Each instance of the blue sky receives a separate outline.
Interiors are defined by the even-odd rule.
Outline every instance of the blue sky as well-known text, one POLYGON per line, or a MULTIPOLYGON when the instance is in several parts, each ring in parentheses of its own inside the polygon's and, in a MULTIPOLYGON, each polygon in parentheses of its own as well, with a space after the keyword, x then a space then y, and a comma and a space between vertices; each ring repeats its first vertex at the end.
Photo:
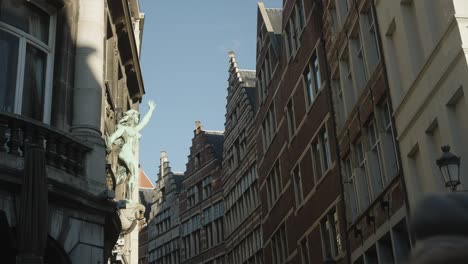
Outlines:
MULTIPOLYGON (((140 110, 142 117, 148 110, 147 101, 151 99, 157 103, 152 119, 142 132, 140 144, 140 164, 153 182, 156 180, 161 150, 166 150, 173 170, 183 172, 186 164, 194 128, 194 122, 199 119, 206 130, 224 130, 226 95, 228 72, 228 51, 234 50, 239 67, 245 69, 255 69, 255 53, 257 10, 257 1, 253 0, 140 0, 140 10, 145 13, 145 21, 142 48, 141 64, 146 92, 140 110)), ((282 7, 282 0, 264 0, 265 7, 282 7)))

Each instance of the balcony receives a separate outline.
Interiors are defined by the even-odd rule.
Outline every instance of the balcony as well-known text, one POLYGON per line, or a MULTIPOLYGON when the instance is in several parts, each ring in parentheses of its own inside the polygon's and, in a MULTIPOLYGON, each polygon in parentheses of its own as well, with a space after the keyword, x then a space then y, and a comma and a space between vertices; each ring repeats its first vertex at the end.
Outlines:
POLYGON ((0 112, 0 168, 5 167, 11 169, 21 169, 24 155, 24 151, 26 143, 33 143, 38 144, 44 147, 47 165, 56 169, 73 177, 79 177, 84 175, 84 161, 86 153, 90 152, 92 148, 80 142, 76 139, 64 132, 49 126, 41 122, 15 114, 0 112))

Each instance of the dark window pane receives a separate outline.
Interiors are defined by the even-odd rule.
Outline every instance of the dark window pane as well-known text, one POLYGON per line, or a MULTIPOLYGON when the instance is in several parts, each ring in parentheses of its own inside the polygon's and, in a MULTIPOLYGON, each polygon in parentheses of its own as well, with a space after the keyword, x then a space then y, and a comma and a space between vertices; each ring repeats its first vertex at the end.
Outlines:
POLYGON ((31 4, 25 4, 24 1, 12 0, 4 0, 0 2, 0 21, 4 22, 13 26, 23 31, 32 35, 45 43, 48 43, 49 29, 49 24, 50 16, 46 12, 35 6, 31 4))
POLYGON ((29 117, 42 121, 43 118, 44 102, 45 80, 46 64, 47 55, 38 49, 30 45, 27 45, 26 52, 26 58, 24 78, 23 98, 22 107, 22 114, 29 117))
POLYGON ((8 33, 4 31, 0 30, 0 111, 10 112, 14 112, 14 105, 17 75, 18 55, 19 39, 8 33))

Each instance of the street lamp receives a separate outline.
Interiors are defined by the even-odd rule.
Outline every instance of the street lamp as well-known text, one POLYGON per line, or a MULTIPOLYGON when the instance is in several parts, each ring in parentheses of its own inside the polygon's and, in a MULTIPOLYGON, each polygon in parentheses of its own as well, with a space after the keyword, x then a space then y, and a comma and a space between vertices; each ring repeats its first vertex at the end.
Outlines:
POLYGON ((449 188, 453 191, 456 191, 457 187, 460 183, 460 162, 461 158, 454 155, 450 152, 450 146, 446 145, 441 147, 443 153, 441 157, 436 162, 441 172, 443 179, 445 182, 445 186, 449 188))

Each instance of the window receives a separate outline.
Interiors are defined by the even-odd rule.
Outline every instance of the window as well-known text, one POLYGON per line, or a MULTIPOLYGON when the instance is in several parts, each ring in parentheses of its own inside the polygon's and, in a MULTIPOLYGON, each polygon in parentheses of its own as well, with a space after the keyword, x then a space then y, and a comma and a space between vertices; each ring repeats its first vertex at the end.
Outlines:
POLYGON ((289 103, 287 105, 287 116, 290 139, 295 134, 296 130, 295 118, 293 101, 292 98, 289 103))
POLYGON ((295 192, 296 204, 298 208, 302 203, 304 198, 303 196, 302 179, 300 170, 300 166, 298 165, 293 171, 294 186, 295 192))
POLYGON ((342 25, 343 25, 346 19, 348 12, 349 8, 348 4, 348 0, 335 0, 338 2, 336 3, 340 12, 340 20, 342 25))
POLYGON ((262 125, 263 142, 264 150, 265 152, 266 150, 270 144, 276 131, 276 119, 274 111, 274 105, 272 104, 266 115, 262 125))
POLYGON ((296 51, 299 49, 300 45, 300 36, 302 28, 301 23, 300 25, 301 22, 297 16, 298 15, 297 6, 295 6, 292 18, 290 20, 291 30, 293 33, 293 41, 295 45, 294 47, 296 51))
POLYGON ((204 223, 205 225, 211 222, 213 218, 212 207, 209 207, 203 211, 204 221, 204 223))
POLYGON ((263 68, 266 75, 265 77, 266 81, 266 85, 267 87, 271 79, 271 67, 269 59, 269 51, 268 51, 265 57, 264 64, 262 68, 263 68))
POLYGON ((292 34, 290 30, 290 27, 289 22, 286 26, 284 35, 285 39, 284 43, 285 43, 286 52, 287 58, 290 58, 292 55, 294 51, 294 48, 292 38, 292 34))
POLYGON ((351 59, 352 67, 354 70, 356 85, 358 89, 362 89, 365 87, 368 77, 365 58, 363 45, 362 44, 360 31, 356 30, 357 32, 353 34, 350 38, 350 42, 349 51, 351 55, 351 59))
POLYGON ((298 0, 296 3, 295 7, 295 11, 296 23, 297 23, 299 28, 301 29, 305 27, 305 11, 303 3, 303 0, 298 0))
POLYGON ((193 186, 189 188, 187 192, 187 198, 189 207, 193 207, 197 202, 198 204, 198 199, 197 194, 198 196, 198 190, 197 186, 193 186))
POLYGON ((267 186, 269 198, 269 208, 271 209, 274 204, 280 195, 280 194, 282 190, 282 185, 280 172, 279 163, 277 162, 274 166, 267 179, 267 186))
POLYGON ((52 78, 55 25, 55 17, 37 6, 29 2, 22 4, 15 0, 5 0, 0 3, 0 83, 0 111, 12 112, 36 119, 49 124, 50 117, 52 90, 52 78))
POLYGON ((348 220, 350 223, 355 220, 359 213, 359 207, 357 199, 358 189, 357 191, 356 175, 354 172, 352 164, 351 158, 349 155, 343 162, 343 174, 345 178, 345 192, 347 203, 347 212, 348 220))
POLYGON ((376 28, 375 21, 372 9, 368 9, 370 10, 366 13, 362 14, 361 22, 363 25, 363 36, 366 41, 366 48, 368 61, 369 71, 372 71, 377 64, 380 59, 380 55, 378 42, 376 28))
MULTIPOLYGON (((386 172, 388 177, 392 177, 396 175, 399 171, 399 165, 396 150, 396 143, 395 138, 393 132, 392 118, 391 109, 388 101, 385 101, 379 109, 380 116, 381 122, 384 132, 382 135, 382 144, 384 148, 384 160, 387 168, 386 172)), ((388 181, 391 179, 387 179, 388 181)))
POLYGON ((373 188, 374 194, 376 197, 378 192, 382 191, 384 186, 387 181, 383 172, 383 164, 381 144, 380 135, 377 130, 377 128, 374 121, 371 121, 367 128, 367 133, 370 147, 371 151, 369 156, 371 168, 373 184, 373 188))
POLYGON ((342 250, 339 226, 339 220, 337 212, 334 207, 321 221, 320 225, 321 227, 321 233, 323 245, 323 249, 324 259, 329 260, 333 260, 338 257, 342 250))
POLYGON ((281 264, 287 259, 288 255, 287 244, 285 231, 285 227, 283 224, 273 236, 271 241, 272 247, 272 251, 273 257, 272 255, 273 263, 276 264, 281 264))
POLYGON ((314 100, 320 90, 321 86, 321 76, 320 72, 319 59, 317 55, 317 52, 315 51, 312 56, 312 58, 308 65, 306 67, 304 74, 305 85, 306 91, 307 105, 310 106, 314 100))
POLYGON ((203 191, 203 200, 206 199, 211 196, 212 192, 212 180, 211 176, 207 176, 205 179, 204 178, 202 183, 203 191))
POLYGON ((305 25, 305 12, 302 0, 297 1, 297 2, 285 28, 285 44, 287 57, 289 58, 299 49, 300 45, 300 36, 303 29, 305 25))
POLYGON ((273 59, 277 64, 277 59, 274 53, 269 49, 266 53, 265 59, 260 68, 257 79, 259 90, 259 98, 260 98, 262 102, 266 97, 268 90, 268 86, 273 76, 273 59))
POLYGON ((360 211, 364 210, 370 203, 370 193, 368 179, 367 161, 364 154, 364 147, 361 141, 358 141, 354 146, 354 150, 358 168, 357 182, 358 187, 359 199, 360 211))
POLYGON ((332 79, 331 84, 332 84, 332 88, 335 94, 334 98, 335 100, 335 109, 337 117, 337 126, 339 130, 344 124, 346 120, 346 115, 345 106, 342 87, 340 81, 340 79, 332 79))
POLYGON ((322 174, 322 166, 320 149, 320 145, 318 141, 316 141, 316 142, 312 144, 312 154, 314 169, 314 173, 317 178, 320 178, 322 174))
POLYGON ((324 166, 324 170, 328 170, 331 164, 330 148, 329 144, 328 133, 326 129, 325 129, 321 132, 320 137, 320 139, 321 143, 323 156, 324 166))
POLYGON ((302 264, 309 264, 310 262, 308 247, 307 239, 303 239, 303 241, 301 241, 301 258, 302 264))
POLYGON ((358 50, 357 57, 358 55, 359 64, 361 68, 364 75, 364 77, 367 81, 368 77, 367 68, 366 69, 365 63, 364 52, 364 48, 361 39, 361 35, 359 32, 356 40, 358 50))
POLYGON ((327 130, 325 127, 319 134, 317 139, 312 143, 312 157, 314 168, 314 173, 318 180, 320 179, 324 172, 325 172, 330 168, 331 164, 331 159, 329 141, 327 130))

